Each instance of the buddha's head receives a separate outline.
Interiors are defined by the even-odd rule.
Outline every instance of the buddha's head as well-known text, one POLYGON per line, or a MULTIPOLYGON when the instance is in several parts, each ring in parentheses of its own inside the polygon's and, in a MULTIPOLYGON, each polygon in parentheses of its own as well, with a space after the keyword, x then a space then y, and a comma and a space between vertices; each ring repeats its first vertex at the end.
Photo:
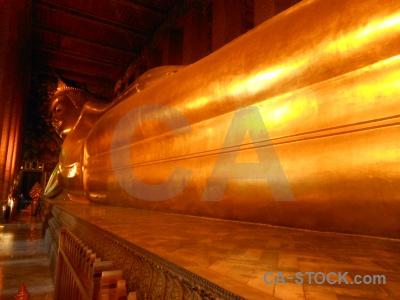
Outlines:
POLYGON ((74 127, 78 120, 81 114, 84 105, 87 100, 91 97, 89 93, 77 88, 66 87, 57 91, 52 99, 50 104, 51 122, 59 136, 64 139, 67 135, 74 127))

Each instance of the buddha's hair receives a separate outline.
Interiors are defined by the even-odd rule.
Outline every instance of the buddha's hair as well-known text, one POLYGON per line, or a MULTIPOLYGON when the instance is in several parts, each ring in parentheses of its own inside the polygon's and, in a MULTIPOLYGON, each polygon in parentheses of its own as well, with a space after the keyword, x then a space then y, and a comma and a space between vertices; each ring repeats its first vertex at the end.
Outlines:
POLYGON ((82 89, 71 87, 66 87, 56 91, 56 92, 52 98, 51 102, 52 102, 57 98, 61 96, 66 96, 70 99, 73 104, 77 109, 82 110, 83 107, 86 102, 91 99, 96 99, 93 95, 86 91, 82 89))

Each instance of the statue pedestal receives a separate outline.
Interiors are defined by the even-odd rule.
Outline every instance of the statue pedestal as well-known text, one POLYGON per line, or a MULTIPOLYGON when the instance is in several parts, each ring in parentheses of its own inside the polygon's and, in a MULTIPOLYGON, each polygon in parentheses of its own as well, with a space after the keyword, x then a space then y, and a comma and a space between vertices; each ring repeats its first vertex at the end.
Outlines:
POLYGON ((123 207, 116 207, 77 203, 68 201, 50 201, 44 200, 42 204, 42 216, 46 233, 46 241, 53 267, 55 270, 60 228, 66 227, 73 231, 88 247, 105 260, 111 260, 117 269, 123 270, 128 292, 136 291, 138 295, 146 294, 150 298, 169 299, 172 294, 180 296, 175 299, 288 299, 302 294, 303 299, 314 294, 320 299, 334 295, 354 295, 373 298, 389 298, 389 291, 400 298, 400 292, 395 281, 400 264, 398 257, 400 250, 400 240, 369 237, 292 229, 280 227, 175 214, 162 213, 123 207), (308 284, 305 272, 342 273, 348 272, 348 280, 353 280, 356 274, 381 274, 386 276, 385 289, 355 284, 308 284), (286 283, 267 284, 279 271, 285 276, 293 276, 292 280, 285 277, 286 283), (302 272, 304 280, 302 284, 294 282, 296 272, 302 272))

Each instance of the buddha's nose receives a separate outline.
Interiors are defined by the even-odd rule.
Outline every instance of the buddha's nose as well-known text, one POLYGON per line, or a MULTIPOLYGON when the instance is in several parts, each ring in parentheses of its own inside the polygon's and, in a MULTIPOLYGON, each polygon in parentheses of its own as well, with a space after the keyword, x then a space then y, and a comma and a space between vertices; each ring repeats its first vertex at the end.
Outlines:
POLYGON ((55 116, 52 116, 51 121, 52 126, 54 126, 55 127, 59 122, 55 116))

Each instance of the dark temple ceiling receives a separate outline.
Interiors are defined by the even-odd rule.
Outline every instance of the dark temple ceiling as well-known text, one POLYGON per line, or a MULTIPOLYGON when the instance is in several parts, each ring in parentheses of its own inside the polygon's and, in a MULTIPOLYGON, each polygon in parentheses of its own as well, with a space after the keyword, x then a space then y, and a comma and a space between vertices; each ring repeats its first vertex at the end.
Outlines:
POLYGON ((99 86, 111 89, 130 64, 136 61, 141 54, 143 47, 150 44, 154 36, 172 17, 182 6, 183 0, 44 0, 33 0, 33 37, 32 74, 59 76, 63 79, 85 86, 99 86))
POLYGON ((57 76, 61 78, 67 85, 86 89, 108 101, 112 101, 114 96, 114 86, 130 65, 141 59, 144 49, 155 43, 157 39, 162 39, 174 25, 177 18, 184 13, 187 6, 193 0, 32 0, 32 53, 31 60, 32 64, 29 97, 26 107, 25 143, 23 157, 23 161, 35 161, 44 162, 46 172, 51 172, 57 163, 62 141, 58 138, 50 122, 49 106, 50 100, 57 87, 57 76))

